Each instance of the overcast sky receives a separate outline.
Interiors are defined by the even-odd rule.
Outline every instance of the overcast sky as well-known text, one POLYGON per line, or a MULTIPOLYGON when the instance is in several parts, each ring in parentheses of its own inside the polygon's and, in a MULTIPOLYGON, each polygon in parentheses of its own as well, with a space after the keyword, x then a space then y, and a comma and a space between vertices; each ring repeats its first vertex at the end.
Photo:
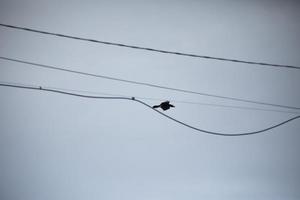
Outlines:
MULTIPOLYGON (((242 199, 272 200, 281 199, 293 200, 300 199, 300 157, 300 121, 294 121, 263 134, 243 137, 221 137, 204 134, 175 123, 138 103, 129 101, 84 99, 45 92, 0 87, 0 200, 67 200, 95 199, 118 200, 170 200, 189 199, 193 200, 242 199)), ((112 1, 74 1, 0 0, 0 23, 15 25, 53 32, 101 40, 197 54, 300 66, 300 24, 300 3, 295 0, 219 1, 112 1)), ((74 70, 213 94, 300 107, 300 70, 267 67, 176 56, 103 45, 45 35, 0 27, 0 56, 58 66, 74 70)), ((188 101, 281 110, 283 109, 187 94, 71 74, 0 60, 0 81, 87 91, 172 100, 176 108, 164 112, 169 115, 199 128, 227 133, 255 131, 294 117, 296 114, 227 108, 181 103, 175 101, 188 101)), ((152 105, 160 103, 152 100, 143 100, 152 105)))

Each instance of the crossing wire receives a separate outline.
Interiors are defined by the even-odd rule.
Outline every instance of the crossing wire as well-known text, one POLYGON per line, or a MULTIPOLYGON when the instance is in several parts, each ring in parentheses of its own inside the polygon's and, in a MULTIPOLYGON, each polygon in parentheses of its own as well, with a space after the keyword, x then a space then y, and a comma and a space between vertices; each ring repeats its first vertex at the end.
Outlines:
POLYGON ((290 106, 277 104, 258 101, 244 99, 240 98, 230 97, 206 93, 193 91, 189 90, 170 87, 155 84, 142 82, 118 78, 102 75, 90 73, 79 71, 69 69, 55 66, 42 64, 18 59, 1 56, 0 55, 0 59, 15 62, 29 65, 41 68, 43 68, 60 71, 87 76, 105 79, 116 81, 123 82, 131 84, 140 85, 162 89, 168 90, 185 93, 198 95, 224 99, 235 101, 264 105, 289 109, 293 109, 300 110, 300 107, 290 106))
MULTIPOLYGON (((158 98, 139 96, 135 96, 137 99, 153 101, 157 102, 158 101, 162 102, 167 100, 178 104, 186 104, 193 105, 206 106, 218 108, 233 109, 245 110, 256 111, 273 112, 291 114, 300 114, 300 111, 286 110, 271 109, 255 107, 241 106, 230 105, 213 103, 208 103, 191 101, 183 100, 179 100, 171 98, 171 99, 162 98, 158 98)), ((114 96, 131 97, 131 95, 127 95, 121 94, 102 92, 85 90, 73 89, 68 88, 50 87, 49 86, 46 88, 57 90, 61 90, 70 92, 74 92, 84 94, 102 95, 109 96, 114 96)), ((17 82, 12 82, 0 81, 0 83, 9 84, 25 85, 17 82)), ((24 86, 28 86, 28 84, 27 84, 24 86)), ((29 85, 32 86, 34 85, 29 85)))
POLYGON ((198 128, 190 125, 174 118, 153 108, 151 106, 144 102, 134 97, 128 98, 130 97, 121 97, 113 96, 115 97, 100 96, 96 96, 86 95, 68 92, 46 88, 39 86, 33 87, 35 86, 29 86, 10 84, 0 84, 0 86, 7 87, 26 89, 37 90, 56 93, 78 97, 85 98, 99 99, 116 100, 127 100, 137 102, 147 107, 161 115, 179 124, 194 130, 200 132, 212 135, 221 136, 243 136, 259 134, 265 132, 266 132, 279 127, 287 123, 297 119, 300 118, 300 115, 294 117, 274 125, 260 130, 250 132, 236 133, 226 133, 210 131, 198 128))

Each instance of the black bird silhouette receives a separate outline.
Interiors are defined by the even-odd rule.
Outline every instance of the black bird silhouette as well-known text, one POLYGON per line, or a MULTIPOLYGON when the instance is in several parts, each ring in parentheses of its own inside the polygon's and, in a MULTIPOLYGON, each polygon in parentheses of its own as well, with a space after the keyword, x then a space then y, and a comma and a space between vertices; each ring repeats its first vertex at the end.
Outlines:
POLYGON ((166 102, 163 102, 159 105, 154 105, 153 108, 159 108, 159 107, 163 110, 165 111, 166 110, 170 109, 170 107, 176 107, 173 105, 169 103, 171 102, 167 101, 164 101, 166 102))

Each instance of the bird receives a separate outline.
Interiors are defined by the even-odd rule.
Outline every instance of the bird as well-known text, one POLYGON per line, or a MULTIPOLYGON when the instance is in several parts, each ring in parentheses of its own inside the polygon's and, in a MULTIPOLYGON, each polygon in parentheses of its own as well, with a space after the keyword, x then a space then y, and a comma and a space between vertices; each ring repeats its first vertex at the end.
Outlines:
POLYGON ((159 107, 163 110, 165 111, 166 110, 170 109, 170 107, 176 107, 173 105, 169 103, 171 102, 167 101, 164 101, 166 102, 163 102, 159 105, 155 105, 151 108, 159 108, 159 107))

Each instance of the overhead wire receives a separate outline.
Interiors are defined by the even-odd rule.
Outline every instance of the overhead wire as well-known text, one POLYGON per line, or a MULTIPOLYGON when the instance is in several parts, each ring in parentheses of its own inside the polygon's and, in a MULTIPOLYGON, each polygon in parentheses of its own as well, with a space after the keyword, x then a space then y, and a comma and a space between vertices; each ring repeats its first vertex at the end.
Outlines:
POLYGON ((15 62, 29 65, 37 67, 66 72, 86 76, 98 78, 105 79, 132 84, 139 85, 156 88, 168 90, 184 93, 192 94, 217 98, 235 101, 250 103, 264 105, 275 107, 279 107, 283 108, 290 109, 300 110, 300 107, 290 106, 272 103, 263 102, 259 101, 245 99, 233 97, 224 96, 212 94, 201 92, 194 91, 165 86, 149 83, 136 81, 108 76, 103 75, 84 72, 55 66, 51 65, 42 64, 34 62, 27 61, 19 59, 11 58, 3 56, 0 56, 0 59, 15 62))
POLYGON ((275 64, 264 62, 249 61, 245 60, 227 58, 211 56, 194 54, 181 52, 177 51, 172 51, 160 49, 146 47, 131 45, 121 43, 91 39, 75 36, 51 32, 34 29, 31 28, 18 26, 1 23, 0 22, 0 26, 8 28, 16 29, 26 31, 42 34, 51 35, 53 36, 66 38, 84 41, 88 42, 99 43, 105 45, 115 46, 134 49, 148 51, 166 54, 170 54, 180 56, 184 56, 197 58, 214 60, 230 62, 247 64, 252 65, 265 66, 281 68, 300 69, 300 67, 299 66, 289 65, 279 64, 275 64))
MULTIPOLYGON (((212 107, 219 108, 232 109, 247 110, 256 111, 273 112, 291 114, 300 114, 300 111, 280 110, 271 109, 255 107, 243 106, 238 106, 222 104, 212 103, 208 103, 192 101, 184 100, 179 100, 171 98, 165 99, 167 98, 157 98, 141 96, 137 96, 135 95, 136 98, 144 100, 148 100, 157 102, 158 101, 162 102, 167 100, 177 104, 183 104, 196 105, 212 107)), ((61 90, 71 92, 78 92, 82 94, 104 95, 107 96, 118 96, 131 98, 132 96, 133 95, 128 95, 113 93, 101 92, 97 91, 83 90, 77 89, 63 88, 57 87, 47 86, 47 88, 57 90, 61 90)), ((7 84, 14 84, 28 86, 32 86, 34 87, 36 85, 21 84, 23 83, 16 82, 12 82, 0 81, 0 83, 7 84)))
MULTIPOLYGON (((184 104, 195 105, 205 106, 221 108, 235 109, 246 110, 260 111, 269 112, 285 113, 290 114, 300 114, 300 111, 280 110, 253 107, 241 106, 228 105, 212 103, 207 103, 191 101, 182 100, 172 99, 174 98, 169 99, 157 98, 149 97, 135 96, 136 98, 144 100, 157 101, 164 101, 168 100, 174 103, 184 104)), ((128 97, 132 97, 132 96, 121 94, 112 93, 100 92, 91 91, 81 90, 68 89, 55 87, 47 87, 53 89, 69 91, 74 92, 86 93, 93 94, 102 95, 119 96, 128 97)))
POLYGON ((242 136, 253 135, 265 132, 283 125, 287 123, 297 119, 300 118, 300 115, 296 116, 284 121, 269 127, 260 130, 248 132, 238 133, 226 133, 210 131, 198 128, 190 125, 174 118, 166 114, 161 112, 144 102, 134 97, 128 98, 130 97, 123 97, 113 96, 115 97, 109 96, 111 97, 103 96, 96 96, 86 95, 57 90, 46 88, 39 86, 29 86, 10 84, 6 84, 0 83, 0 86, 7 87, 26 89, 37 90, 56 93, 72 96, 84 98, 100 99, 117 100, 127 100, 137 102, 147 107, 165 117, 177 123, 194 130, 204 133, 212 135, 223 136, 242 136))

